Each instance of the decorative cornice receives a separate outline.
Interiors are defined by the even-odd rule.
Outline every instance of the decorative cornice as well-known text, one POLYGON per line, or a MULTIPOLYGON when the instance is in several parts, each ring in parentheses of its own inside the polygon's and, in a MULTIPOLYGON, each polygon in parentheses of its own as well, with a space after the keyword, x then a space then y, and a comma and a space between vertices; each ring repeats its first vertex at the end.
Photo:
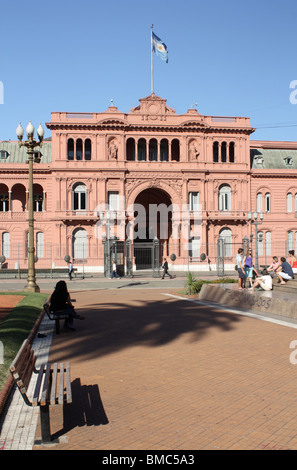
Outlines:
POLYGON ((109 119, 109 120, 103 122, 90 124, 91 123, 47 123, 46 126, 51 130, 86 130, 93 131, 120 130, 126 133, 138 131, 143 132, 161 132, 186 134, 186 132, 203 132, 207 134, 216 134, 221 132, 227 134, 240 134, 249 135, 255 131, 255 128, 230 127, 226 127, 222 126, 218 127, 213 127, 201 122, 197 122, 190 121, 177 125, 164 125, 164 123, 152 124, 127 124, 122 121, 109 119))

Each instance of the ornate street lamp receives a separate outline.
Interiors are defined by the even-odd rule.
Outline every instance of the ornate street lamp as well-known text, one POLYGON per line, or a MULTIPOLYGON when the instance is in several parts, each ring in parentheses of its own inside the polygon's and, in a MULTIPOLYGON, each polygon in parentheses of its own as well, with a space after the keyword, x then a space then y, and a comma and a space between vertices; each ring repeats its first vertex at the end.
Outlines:
POLYGON ((111 254, 111 246, 110 227, 114 226, 117 219, 117 213, 115 212, 106 211, 106 213, 102 212, 101 211, 99 215, 102 225, 103 225, 105 221, 106 231, 107 253, 107 255, 106 260, 104 260, 106 267, 106 277, 110 279, 112 271, 111 261, 112 263, 111 254))
POLYGON ((40 124, 37 131, 39 142, 34 140, 34 128, 30 120, 26 129, 28 140, 23 142, 24 131, 20 123, 16 130, 16 133, 19 140, 19 147, 25 146, 27 149, 29 168, 29 199, 28 203, 29 211, 29 219, 28 217, 29 227, 28 252, 28 271, 27 284, 24 289, 25 291, 32 292, 39 292, 40 289, 36 283, 35 271, 34 246, 34 229, 33 206, 33 161, 39 162, 40 158, 34 158, 34 151, 35 147, 42 147, 42 145, 44 134, 44 130, 40 124))
POLYGON ((259 214, 256 210, 252 215, 252 212, 250 210, 248 213, 248 220, 252 223, 250 224, 254 224, 255 228, 255 233, 256 253, 256 267, 257 271, 259 271, 258 252, 258 225, 262 224, 262 223, 264 216, 262 210, 259 214), (258 218, 259 215, 259 220, 258 218))

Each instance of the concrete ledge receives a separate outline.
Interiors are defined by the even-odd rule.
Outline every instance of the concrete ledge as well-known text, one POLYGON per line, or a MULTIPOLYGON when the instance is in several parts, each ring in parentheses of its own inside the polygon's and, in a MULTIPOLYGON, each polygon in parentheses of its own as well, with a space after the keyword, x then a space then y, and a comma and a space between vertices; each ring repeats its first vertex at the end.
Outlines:
POLYGON ((212 285, 214 284, 204 284, 199 294, 199 300, 212 302, 227 307, 234 307, 257 312, 263 312, 267 314, 271 314, 293 319, 297 319, 297 314, 296 297, 294 294, 271 291, 269 292, 261 291, 239 290, 232 285, 222 284, 212 285))

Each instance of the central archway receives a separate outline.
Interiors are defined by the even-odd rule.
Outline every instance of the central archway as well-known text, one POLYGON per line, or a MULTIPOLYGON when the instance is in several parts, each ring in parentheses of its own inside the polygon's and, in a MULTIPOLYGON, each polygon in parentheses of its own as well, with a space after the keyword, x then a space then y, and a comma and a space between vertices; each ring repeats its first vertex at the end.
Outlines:
MULTIPOLYGON (((172 217, 171 206, 172 204, 170 196, 163 189, 153 187, 152 188, 146 189, 139 193, 135 200, 134 205, 136 209, 139 204, 143 209, 142 213, 145 216, 140 218, 139 223, 145 226, 145 236, 138 237, 134 240, 141 241, 153 241, 156 236, 161 242, 169 239, 171 233, 172 217)), ((144 231, 138 231, 144 233, 144 231)))
POLYGON ((172 202, 170 197, 167 192, 162 189, 155 187, 150 187, 140 192, 137 196, 134 202, 134 206, 135 210, 134 214, 137 231, 134 238, 134 254, 136 269, 150 269, 152 266, 154 249, 153 242, 157 238, 159 242, 159 250, 158 255, 160 263, 163 257, 167 255, 168 243, 172 233, 172 202))

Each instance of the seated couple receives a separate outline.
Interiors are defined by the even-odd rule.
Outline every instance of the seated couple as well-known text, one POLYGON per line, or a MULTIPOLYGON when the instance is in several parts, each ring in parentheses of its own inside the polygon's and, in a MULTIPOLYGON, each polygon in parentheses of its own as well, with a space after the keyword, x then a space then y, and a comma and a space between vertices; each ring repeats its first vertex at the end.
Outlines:
POLYGON ((294 279, 294 273, 291 265, 289 262, 288 263, 284 257, 281 257, 281 265, 277 268, 275 272, 277 276, 280 283, 280 284, 284 285, 286 283, 285 281, 292 279, 294 279))
MULTIPOLYGON (((286 281, 294 278, 294 274, 291 266, 284 257, 281 257, 281 265, 277 268, 275 272, 279 280, 280 284, 285 285, 286 281)), ((260 287, 264 290, 272 290, 272 278, 269 273, 267 269, 265 269, 261 272, 262 276, 258 277, 255 282, 252 288, 260 287)))

